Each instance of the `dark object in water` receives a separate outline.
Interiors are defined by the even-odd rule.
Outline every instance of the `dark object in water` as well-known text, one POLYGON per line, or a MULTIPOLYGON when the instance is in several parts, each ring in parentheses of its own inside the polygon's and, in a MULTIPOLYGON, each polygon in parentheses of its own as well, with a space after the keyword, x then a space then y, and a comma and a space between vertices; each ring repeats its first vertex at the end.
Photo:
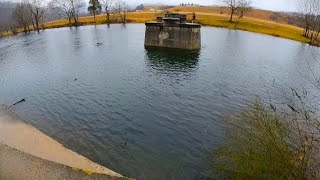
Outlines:
POLYGON ((276 107, 274 105, 270 104, 270 107, 274 110, 272 111, 276 111, 276 107))
POLYGON ((104 44, 100 42, 99 42, 97 43, 96 44, 97 48, 98 47, 104 44))
POLYGON ((287 104, 290 109, 295 112, 299 113, 294 107, 288 104, 287 104))
POLYGON ((74 81, 77 81, 77 78, 75 78, 74 81))
POLYGON ((10 106, 9 107, 9 108, 18 104, 26 101, 24 97, 23 99, 17 102, 10 106))

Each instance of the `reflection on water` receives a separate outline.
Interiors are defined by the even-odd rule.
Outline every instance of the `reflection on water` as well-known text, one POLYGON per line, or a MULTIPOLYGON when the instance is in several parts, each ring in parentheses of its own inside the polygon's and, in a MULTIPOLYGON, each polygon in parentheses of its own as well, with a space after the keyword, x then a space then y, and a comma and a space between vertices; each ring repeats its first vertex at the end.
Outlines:
POLYGON ((147 50, 146 48, 146 62, 148 66, 157 70, 162 71, 186 71, 197 68, 199 57, 200 51, 191 51, 175 50, 161 49, 151 48, 153 49, 148 48, 147 50))
POLYGON ((70 31, 74 32, 73 33, 72 37, 71 35, 71 41, 74 43, 72 43, 74 47, 74 51, 76 51, 76 52, 80 50, 81 46, 81 35, 78 28, 80 27, 70 27, 70 31))

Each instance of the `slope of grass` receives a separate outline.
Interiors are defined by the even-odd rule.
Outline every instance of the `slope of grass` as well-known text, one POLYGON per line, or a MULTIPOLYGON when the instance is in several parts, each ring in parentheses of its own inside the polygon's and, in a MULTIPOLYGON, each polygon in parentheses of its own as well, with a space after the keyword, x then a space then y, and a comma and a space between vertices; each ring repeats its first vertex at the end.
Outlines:
MULTIPOLYGON (((276 21, 280 23, 287 24, 290 16, 289 14, 282 12, 277 12, 265 10, 257 9, 251 9, 250 11, 246 13, 246 17, 256 18, 257 19, 271 21, 276 21)), ((199 13, 214 14, 218 15, 219 14, 224 15, 228 15, 230 11, 229 8, 225 7, 219 7, 215 6, 211 7, 196 7, 188 6, 184 6, 182 7, 176 7, 169 9, 172 12, 186 12, 190 13, 194 12, 199 13)))
MULTIPOLYGON (((127 14, 127 22, 132 23, 142 23, 154 20, 156 19, 156 17, 160 15, 159 13, 147 12, 133 12, 127 14)), ((101 15, 97 15, 95 21, 93 16, 80 17, 79 20, 79 24, 82 25, 102 24, 105 24, 107 20, 107 18, 105 14, 101 15)), ((55 21, 49 22, 44 23, 44 27, 47 28, 51 28, 64 27, 69 26, 69 24, 67 20, 59 20, 55 21)), ((110 23, 120 23, 121 21, 119 16, 117 15, 111 15, 110 18, 110 23)))
MULTIPOLYGON (((212 11, 212 7, 179 7, 181 11, 178 12, 188 14, 188 19, 192 19, 192 13, 196 11, 196 16, 199 23, 203 25, 211 26, 234 29, 238 29, 253 32, 275 36, 307 43, 311 40, 302 36, 302 28, 297 27, 286 24, 280 23, 248 17, 242 18, 236 27, 236 22, 229 23, 229 15, 225 14, 220 14, 214 13, 217 11, 212 11)), ((127 23, 142 23, 154 20, 156 19, 156 17, 161 15, 161 13, 149 12, 132 12, 127 14, 127 23)), ((106 15, 98 15, 94 21, 93 16, 79 17, 79 25, 104 24, 106 23, 106 15)), ((69 25, 68 21, 64 19, 65 20, 60 20, 49 22, 44 23, 42 27, 46 29, 51 28, 67 27, 69 25)), ((110 23, 120 23, 121 21, 119 15, 110 15, 110 23)), ((9 33, 4 33, 1 35, 11 35, 10 31, 9 33)), ((169 10, 173 12, 176 10, 174 8, 169 10)), ((18 32, 22 32, 21 28, 18 32)), ((259 10, 263 12, 265 11, 259 10)))
MULTIPOLYGON (((294 26, 287 24, 288 15, 284 13, 278 12, 274 12, 265 10, 253 9, 248 12, 244 18, 240 20, 239 24, 236 26, 236 22, 229 23, 229 9, 225 7, 195 7, 187 6, 185 7, 177 7, 169 9, 172 12, 187 14, 190 20, 193 12, 195 12, 199 23, 203 25, 219 27, 232 29, 236 29, 265 34, 274 36, 293 40, 307 43, 311 40, 302 36, 303 29, 299 27, 294 26), (271 20, 273 16, 277 18, 276 22, 271 20)), ((233 21, 237 21, 237 17, 235 17, 233 21)))
MULTIPOLYGON (((157 16, 161 15, 160 13, 152 12, 132 12, 127 14, 127 22, 130 23, 144 23, 150 21, 155 20, 157 16)), ((79 19, 79 24, 80 26, 84 25, 105 24, 107 23, 107 16, 104 14, 100 15, 97 15, 95 20, 93 16, 89 16, 81 17, 79 19)), ((66 19, 61 19, 63 20, 58 20, 54 21, 46 22, 41 25, 40 28, 44 29, 48 29, 66 27, 70 26, 68 20, 66 19)), ((111 15, 110 18, 110 23, 121 23, 120 16, 118 15, 111 15)), ((0 37, 3 36, 8 36, 13 35, 13 33, 9 31, 10 32, 0 32, 0 37)), ((19 33, 23 32, 23 29, 17 29, 18 34, 19 33)), ((33 28, 31 25, 30 27, 31 31, 33 28)))
POLYGON ((234 22, 230 23, 229 20, 229 16, 219 15, 203 15, 199 14, 198 16, 198 20, 200 24, 204 25, 234 29, 234 28, 247 31, 253 32, 270 35, 274 36, 293 40, 307 43, 311 40, 302 35, 303 29, 298 27, 292 26, 286 24, 282 24, 269 21, 260 20, 251 18, 245 18, 241 19, 238 25, 234 22))

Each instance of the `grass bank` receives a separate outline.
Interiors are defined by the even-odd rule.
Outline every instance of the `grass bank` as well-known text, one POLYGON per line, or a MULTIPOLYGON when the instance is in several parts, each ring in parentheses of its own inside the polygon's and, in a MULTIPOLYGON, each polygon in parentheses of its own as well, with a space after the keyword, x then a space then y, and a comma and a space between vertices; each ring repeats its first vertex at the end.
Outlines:
POLYGON ((303 29, 301 28, 285 24, 282 24, 269 21, 256 19, 252 18, 244 18, 240 20, 238 24, 236 23, 238 22, 229 22, 229 16, 221 15, 211 15, 199 14, 198 17, 199 23, 203 25, 219 27, 233 29, 237 29, 252 32, 270 35, 274 36, 293 40, 301 42, 308 43, 310 42, 310 39, 303 36, 302 35, 303 29))
MULTIPOLYGON (((242 18, 236 27, 237 22, 229 22, 229 16, 226 14, 221 14, 201 12, 195 12, 199 23, 203 25, 210 26, 248 31, 253 32, 270 35, 274 36, 293 40, 301 42, 307 43, 311 40, 302 36, 303 29, 301 28, 282 23, 278 23, 266 20, 258 19, 248 17, 242 18)), ((127 14, 127 23, 143 23, 149 21, 155 20, 157 16, 161 15, 161 13, 145 12, 132 12, 127 14)), ((93 16, 79 17, 79 25, 106 24, 106 15, 98 15, 94 21, 93 16)), ((49 22, 44 23, 42 28, 47 29, 53 28, 68 27, 69 25, 68 21, 66 19, 60 20, 49 22)), ((116 15, 111 15, 110 19, 110 23, 120 23, 119 17, 116 15)), ((192 17, 192 12, 187 11, 185 12, 181 11, 180 13, 190 14, 187 16, 190 20, 192 17)), ((4 33, 1 35, 11 35, 10 31, 9 33, 4 33)), ((17 31, 22 33, 22 28, 17 31)))

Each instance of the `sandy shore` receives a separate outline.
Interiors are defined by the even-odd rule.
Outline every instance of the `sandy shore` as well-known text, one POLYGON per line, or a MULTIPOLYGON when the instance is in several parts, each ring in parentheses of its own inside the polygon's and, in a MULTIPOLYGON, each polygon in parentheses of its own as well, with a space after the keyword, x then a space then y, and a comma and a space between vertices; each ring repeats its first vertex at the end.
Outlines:
POLYGON ((61 144, 51 138, 32 126, 25 123, 18 118, 5 107, 0 105, 0 146, 5 145, 11 148, 36 157, 56 163, 71 167, 75 169, 81 169, 86 172, 93 173, 97 173, 104 174, 115 177, 123 177, 123 176, 107 168, 95 163, 84 157, 66 148, 61 144))

